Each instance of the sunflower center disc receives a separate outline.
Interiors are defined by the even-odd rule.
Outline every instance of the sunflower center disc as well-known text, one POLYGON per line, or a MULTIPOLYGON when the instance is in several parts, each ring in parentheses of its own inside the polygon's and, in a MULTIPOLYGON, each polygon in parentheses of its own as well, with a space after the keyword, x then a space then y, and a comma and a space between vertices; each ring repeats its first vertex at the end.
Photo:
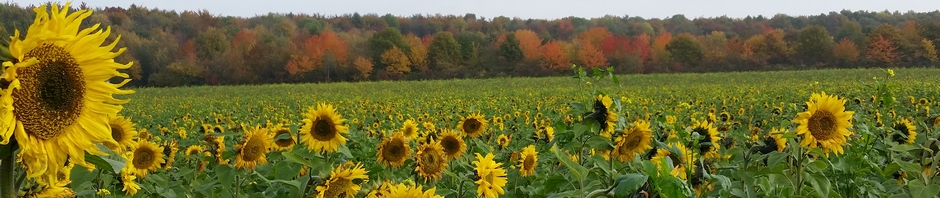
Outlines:
POLYGON ((121 141, 123 138, 123 130, 120 126, 114 125, 110 125, 111 129, 111 135, 114 141, 121 141))
POLYGON ((463 126, 465 130, 469 133, 475 133, 479 130, 481 126, 481 122, 475 119, 470 119, 466 121, 463 126))
MULTIPOLYGON (((289 138, 285 138, 274 141, 276 142, 274 143, 281 147, 285 147, 290 146, 294 143, 292 138, 290 137, 289 138)), ((285 130, 281 130, 276 133, 275 137, 280 137, 280 136, 285 134, 289 136, 291 136, 292 136, 289 131, 285 130)))
POLYGON ((145 148, 140 148, 135 150, 134 154, 133 165, 139 169, 142 169, 150 167, 155 161, 155 151, 145 148))
POLYGON ((257 160, 263 153, 265 148, 264 148, 263 144, 264 144, 260 138, 252 138, 247 142, 246 142, 243 148, 242 152, 244 161, 252 162, 257 160))
POLYGON ((346 189, 353 185, 352 181, 343 178, 339 178, 331 182, 328 182, 327 186, 327 190, 323 193, 325 195, 322 197, 347 197, 345 196, 346 192, 346 189))
POLYGON ((400 159, 404 157, 403 147, 402 142, 397 141, 393 141, 390 145, 387 152, 385 157, 388 161, 392 161, 396 162, 400 159))
POLYGON ((819 140, 828 140, 833 138, 836 132, 836 120, 835 116, 831 113, 827 111, 821 111, 817 110, 808 120, 808 129, 813 137, 819 140))
POLYGON ((535 163, 534 157, 530 156, 526 156, 523 162, 523 168, 526 169, 532 169, 535 163))
POLYGON ((638 131, 632 131, 631 133, 627 138, 626 142, 622 148, 621 146, 621 153, 628 153, 626 152, 632 149, 637 148, 641 141, 642 137, 638 134, 636 133, 642 133, 638 131))
POLYGON ((441 144, 445 152, 451 155, 456 153, 459 147, 458 142, 454 137, 448 136, 447 136, 442 140, 441 144))
POLYGON ((14 110, 14 114, 18 120, 22 122, 25 131, 33 136, 46 140, 57 137, 63 133, 66 127, 75 125, 84 107, 85 84, 83 74, 77 62, 64 48, 50 44, 43 44, 26 53, 25 58, 36 58, 39 62, 35 65, 18 69, 18 78, 21 84, 20 89, 14 89, 12 93, 14 110))
POLYGON ((315 124, 313 128, 313 131, 315 135, 314 138, 321 141, 327 141, 331 140, 337 135, 334 126, 326 120, 322 119, 318 119, 315 124))

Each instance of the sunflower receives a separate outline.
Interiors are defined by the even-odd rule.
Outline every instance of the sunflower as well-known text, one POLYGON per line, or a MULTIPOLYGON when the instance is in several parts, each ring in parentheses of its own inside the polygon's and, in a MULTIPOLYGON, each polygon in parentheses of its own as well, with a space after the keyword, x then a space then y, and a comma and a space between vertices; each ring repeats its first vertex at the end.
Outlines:
POLYGON ((347 140, 342 134, 348 134, 348 126, 343 125, 344 119, 337 113, 335 108, 330 104, 317 104, 317 108, 310 107, 303 121, 304 125, 300 130, 301 142, 305 144, 310 151, 323 152, 334 152, 338 150, 340 146, 345 144, 347 140))
POLYGON ((478 179, 475 183, 478 184, 477 195, 479 197, 494 198, 506 193, 503 188, 507 184, 506 170, 500 167, 503 163, 497 163, 493 160, 494 156, 492 153, 487 153, 484 157, 478 153, 475 153, 476 157, 476 161, 473 161, 478 179))
POLYGON ((464 150, 466 149, 466 145, 462 137, 457 134, 451 130, 445 128, 444 131, 439 142, 445 154, 445 156, 448 160, 452 160, 458 157, 463 154, 464 150))
POLYGON ((205 146, 196 145, 192 145, 186 148, 185 153, 188 156, 193 156, 201 153, 205 150, 205 146))
POLYGON ((258 165, 267 163, 266 153, 269 151, 271 141, 270 133, 267 128, 258 127, 254 127, 254 129, 248 131, 243 140, 242 144, 236 146, 237 154, 235 164, 235 168, 246 168, 252 170, 258 165))
POLYGON ((123 186, 122 191, 123 191, 128 195, 134 196, 141 188, 141 187, 133 181, 137 178, 134 174, 133 170, 128 167, 124 167, 120 172, 120 181, 122 188, 123 186))
POLYGON ((172 165, 175 161, 175 156, 179 149, 179 146, 177 140, 172 140, 172 141, 165 143, 164 145, 163 154, 168 157, 167 158, 165 162, 161 164, 164 169, 168 169, 172 167, 172 165))
POLYGON ((426 182, 430 180, 435 181, 441 178, 441 176, 448 165, 445 157, 445 153, 439 142, 432 140, 431 142, 420 145, 415 156, 417 165, 416 170, 420 176, 424 178, 426 182))
POLYGON ((636 154, 641 154, 652 148, 650 143, 652 138, 652 131, 649 122, 638 120, 633 123, 634 126, 628 131, 625 131, 624 134, 617 138, 615 147, 611 154, 612 156, 616 156, 621 162, 625 162, 633 160, 636 154))
POLYGON ((487 127, 488 123, 486 119, 480 114, 470 114, 469 116, 463 117, 459 123, 457 124, 457 128, 465 134, 473 138, 477 138, 486 132, 487 127))
POLYGON ((216 159, 218 164, 228 164, 229 160, 224 158, 223 159, 223 155, 226 150, 226 146, 224 142, 224 137, 226 136, 214 136, 211 140, 210 144, 211 143, 213 147, 212 153, 216 159))
POLYGON ((127 160, 129 162, 125 165, 137 176, 144 177, 151 171, 156 171, 160 164, 165 163, 163 151, 163 148, 151 142, 143 140, 138 140, 136 147, 132 148, 127 154, 127 160))
POLYGON ((422 186, 418 185, 414 185, 398 184, 399 185, 390 186, 386 195, 382 197, 389 198, 441 198, 443 197, 435 194, 436 188, 431 188, 425 191, 422 191, 422 186))
POLYGON ((291 151, 296 142, 294 137, 289 128, 286 128, 279 124, 274 127, 273 131, 275 133, 273 137, 274 139, 274 144, 272 148, 276 149, 278 151, 287 150, 290 149, 291 151))
POLYGON ((613 103, 612 99, 606 95, 599 95, 595 97, 594 106, 594 112, 591 117, 600 123, 602 131, 613 132, 615 124, 618 119, 617 114, 611 111, 613 103))
POLYGON ((892 128, 895 129, 895 133, 892 135, 892 139, 896 142, 900 144, 906 143, 911 144, 915 141, 917 134, 916 127, 910 120, 906 119, 901 119, 895 123, 892 128))
POLYGON ((384 165, 399 168, 403 165, 406 159, 411 156, 411 151, 409 146, 404 137, 403 133, 399 132, 392 135, 392 137, 385 138, 378 146, 379 146, 377 153, 378 159, 376 160, 384 165))
POLYGON ((520 164, 520 171, 522 176, 530 176, 534 175, 535 171, 535 167, 537 166, 538 157, 538 153, 535 149, 534 145, 530 145, 522 149, 522 156, 519 162, 520 164))
POLYGON ((767 154, 774 151, 783 152, 786 147, 787 140, 782 135, 786 132, 782 129, 772 128, 772 130, 768 133, 764 139, 764 146, 758 150, 763 154, 767 154))
POLYGON ((661 164, 667 162, 664 160, 667 156, 672 161, 673 165, 671 172, 672 176, 678 177, 684 180, 688 179, 686 168, 690 166, 693 168, 696 166, 696 161, 697 161, 695 153, 689 151, 687 147, 677 143, 671 143, 667 145, 670 148, 674 148, 676 152, 671 152, 670 149, 664 148, 658 149, 655 156, 651 158, 651 162, 657 164, 661 164))
POLYGON ((846 111, 844 106, 845 100, 833 95, 827 95, 824 91, 820 94, 812 94, 810 101, 806 103, 808 108, 806 112, 801 112, 792 122, 800 124, 796 130, 796 135, 803 135, 803 139, 800 145, 812 149, 818 146, 821 147, 827 156, 831 152, 838 154, 844 153, 843 145, 847 143, 847 137, 852 134, 847 128, 851 126, 850 120, 855 112, 851 111, 846 111))
POLYGON ((703 138, 699 140, 699 150, 701 154, 707 158, 714 158, 719 156, 717 152, 721 138, 718 134, 717 129, 710 123, 706 121, 701 121, 692 127, 692 133, 697 133, 703 138))
POLYGON ((134 128, 134 124, 130 120, 129 118, 125 118, 122 116, 112 116, 110 120, 109 125, 111 129, 111 136, 114 141, 118 143, 117 145, 113 145, 109 143, 104 143, 105 146, 117 153, 123 153, 128 147, 132 147, 136 140, 134 140, 137 136, 137 132, 134 128))
MULTIPOLYGON (((119 39, 105 46, 101 46, 110 34, 110 30, 100 30, 97 24, 85 29, 80 29, 81 22, 91 14, 91 10, 80 10, 74 13, 69 13, 70 2, 63 7, 53 3, 50 10, 45 4, 33 9, 37 15, 24 38, 16 30, 9 45, 10 54, 19 62, 3 62, 3 79, 10 85, 1 89, 0 105, 0 145, 8 144, 11 137, 16 138, 26 171, 27 178, 54 177, 65 165, 67 158, 86 168, 94 168, 93 164, 86 162, 84 154, 108 155, 97 147, 95 143, 119 145, 110 135, 108 115, 116 115, 129 100, 114 99, 113 94, 132 94, 131 90, 119 90, 129 79, 117 84, 108 83, 114 77, 129 78, 116 70, 129 68, 133 63, 119 64, 112 59, 123 53, 124 49, 112 52, 119 39)), ((40 180, 39 184, 48 184, 53 181, 40 180)))
POLYGON ((418 128, 417 123, 413 121, 415 120, 409 119, 403 123, 403 125, 401 131, 406 139, 410 139, 408 140, 415 139, 418 135, 418 128))
POLYGON ((499 146, 500 150, 506 147, 507 147, 511 140, 509 137, 504 134, 500 134, 497 139, 497 142, 499 146))
POLYGON ((360 163, 353 164, 352 162, 348 162, 339 166, 332 171, 329 179, 325 182, 323 186, 317 186, 316 189, 318 191, 317 198, 331 198, 344 197, 351 198, 355 196, 361 188, 360 183, 368 182, 368 177, 367 172, 360 163))

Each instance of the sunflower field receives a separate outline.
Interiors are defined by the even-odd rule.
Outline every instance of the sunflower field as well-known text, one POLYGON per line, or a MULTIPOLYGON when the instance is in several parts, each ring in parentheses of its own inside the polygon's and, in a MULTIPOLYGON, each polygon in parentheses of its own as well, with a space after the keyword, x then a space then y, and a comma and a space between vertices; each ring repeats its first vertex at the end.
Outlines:
POLYGON ((607 69, 572 67, 572 77, 240 86, 161 88, 121 88, 128 80, 115 83, 113 78, 128 78, 121 70, 132 65, 113 61, 123 51, 105 40, 111 32, 97 26, 81 29, 78 24, 90 13, 43 6, 36 8, 37 17, 25 35, 17 32, 3 50, 3 74, 0 79, 0 197, 553 197, 936 197, 940 192, 938 177, 940 142, 940 101, 940 69, 866 69, 695 74, 616 75, 607 69))

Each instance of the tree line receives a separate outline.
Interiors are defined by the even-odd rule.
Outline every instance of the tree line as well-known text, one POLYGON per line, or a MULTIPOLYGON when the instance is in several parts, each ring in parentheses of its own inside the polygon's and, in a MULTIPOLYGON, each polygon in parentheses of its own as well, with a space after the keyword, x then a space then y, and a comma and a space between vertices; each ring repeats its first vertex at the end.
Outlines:
MULTIPOLYGON (((702 72, 875 67, 936 67, 938 58, 936 42, 940 42, 940 12, 843 11, 809 16, 791 16, 779 14, 769 18, 762 16, 740 18, 718 17, 689 19, 681 14, 662 19, 610 15, 598 18, 568 17, 550 20, 497 17, 488 19, 474 15, 422 15, 402 16, 353 13, 329 16, 317 14, 274 13, 251 17, 218 16, 205 11, 181 11, 150 9, 142 6, 89 8, 84 3, 72 9, 95 9, 83 26, 98 24, 111 27, 112 40, 121 35, 119 46, 128 48, 116 61, 136 63, 127 71, 133 79, 131 86, 170 86, 396 80, 568 75, 572 64, 591 68, 613 66, 618 73, 702 72)), ((34 17, 33 7, 4 2, 0 7, 0 35, 12 35, 14 29, 23 33, 34 17)))

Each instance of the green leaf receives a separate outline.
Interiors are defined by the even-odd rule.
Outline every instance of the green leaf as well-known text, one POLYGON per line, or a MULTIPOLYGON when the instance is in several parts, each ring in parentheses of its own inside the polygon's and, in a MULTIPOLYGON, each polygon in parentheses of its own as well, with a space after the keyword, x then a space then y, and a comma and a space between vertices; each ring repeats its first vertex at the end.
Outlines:
POLYGON ((921 171, 922 170, 921 166, 915 163, 908 162, 902 161, 895 161, 895 163, 897 163, 903 171, 907 172, 916 173, 921 171))
POLYGON ((301 189, 301 182, 296 180, 270 180, 271 183, 277 183, 286 184, 291 186, 298 190, 301 189))
POLYGON ((273 141, 285 140, 290 139, 292 138, 292 134, 288 133, 284 133, 282 134, 281 134, 275 137, 273 141))
POLYGON ((918 148, 918 147, 914 145, 904 144, 900 144, 893 146, 888 150, 890 150, 898 152, 907 152, 918 148))
POLYGON ((587 140, 586 144, 590 146, 590 148, 592 148, 600 150, 609 150, 613 149, 613 142, 608 138, 601 136, 597 135, 599 136, 594 136, 587 140))
POLYGON ((778 152, 774 151, 776 152, 772 152, 767 155, 767 166, 769 167, 773 167, 777 166, 781 162, 786 159, 788 155, 785 153, 778 152))
POLYGON ((92 155, 86 152, 85 155, 85 161, 93 164, 97 167, 101 168, 103 170, 113 171, 113 173, 118 174, 120 173, 121 169, 123 169, 126 163, 106 158, 102 158, 98 156, 94 155, 92 155))
POLYGON ((220 183, 224 186, 233 186, 233 183, 235 179, 235 171, 232 167, 227 164, 219 164, 214 170, 217 177, 220 183))
POLYGON ((633 192, 635 192, 650 178, 646 175, 632 173, 630 174, 621 175, 621 176, 617 178, 614 191, 616 196, 625 196, 633 192))
MULTIPOLYGON (((825 175, 819 174, 813 174, 812 177, 813 179, 809 181, 813 187, 816 191, 821 197, 829 197, 830 187, 831 189, 831 184, 829 180, 825 175)), ((807 175, 804 176, 809 176, 809 173, 803 173, 807 175)))
POLYGON ((290 152, 283 152, 281 153, 288 161, 304 165, 311 168, 314 166, 307 160, 305 160, 301 157, 294 154, 290 152))
POLYGON ((558 148, 557 144, 553 146, 557 149, 552 149, 555 156, 557 158, 572 172, 579 181, 579 182, 583 181, 589 171, 584 167, 579 164, 572 161, 568 156, 568 155, 561 151, 562 149, 558 148))
POLYGON ((338 151, 343 154, 346 158, 354 158, 350 151, 348 147, 344 144, 339 147, 338 151))

